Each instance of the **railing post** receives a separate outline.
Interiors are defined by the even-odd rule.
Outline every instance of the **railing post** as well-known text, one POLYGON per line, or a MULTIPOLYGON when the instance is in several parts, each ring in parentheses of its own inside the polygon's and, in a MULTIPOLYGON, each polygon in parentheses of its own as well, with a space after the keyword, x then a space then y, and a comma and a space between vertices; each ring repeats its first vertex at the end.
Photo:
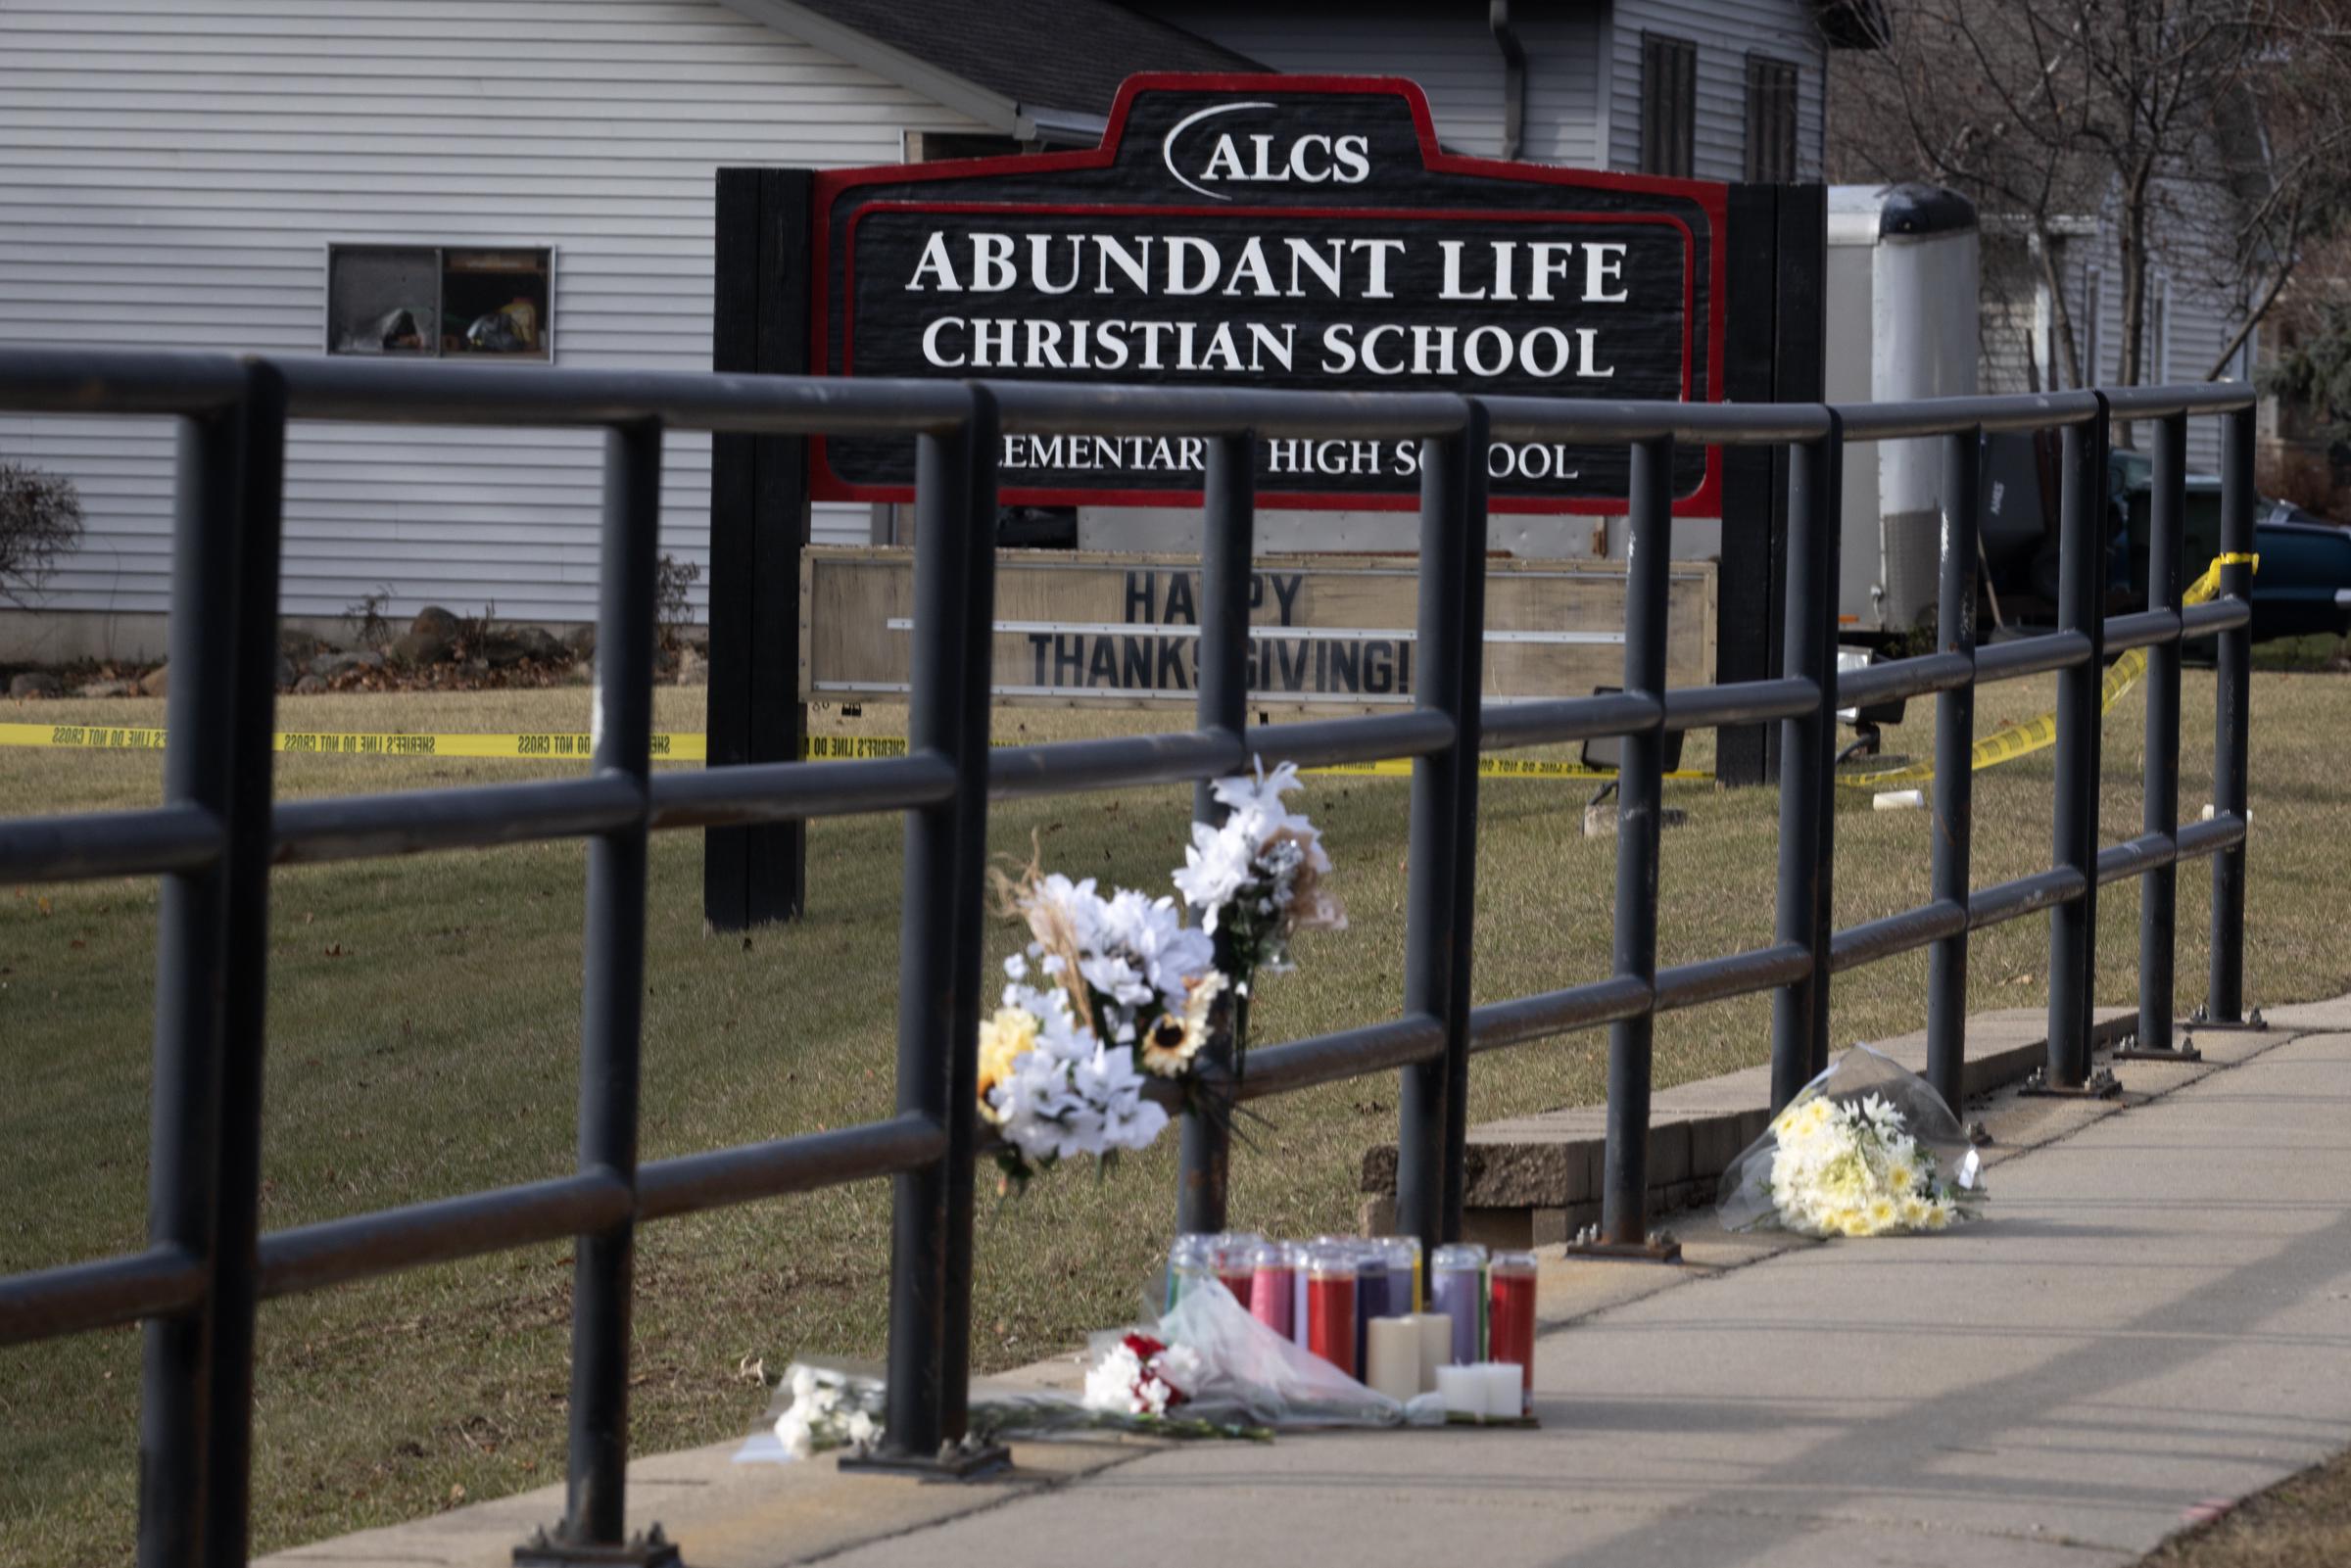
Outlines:
POLYGON ((1401 1069, 1396 1228, 1419 1238, 1425 1252, 1460 1237, 1464 1197, 1469 989, 1473 923, 1485 584, 1488 414, 1482 404, 1472 401, 1461 433, 1423 442, 1415 704, 1453 720, 1453 744, 1415 761, 1411 814, 1404 1008, 1408 1016, 1436 1017, 1445 1028, 1444 1054, 1401 1069))
MULTIPOLYGON (((1662 705, 1666 689, 1667 594, 1670 552, 1673 442, 1668 436, 1637 441, 1631 448, 1623 689, 1662 705)), ((1656 968, 1657 892, 1664 736, 1661 727, 1624 736, 1621 751, 1613 941, 1613 974, 1654 989, 1656 968)), ((1655 996, 1639 1015, 1610 1024, 1601 1247, 1619 1254, 1662 1255, 1649 1233, 1646 1202, 1655 996)))
MULTIPOLYGON (((948 1131, 947 1148, 938 1161, 894 1177, 886 1408, 880 1451, 842 1466, 936 1473, 951 1466, 955 1449, 946 1422, 950 1325, 959 1298, 952 1280, 957 1109, 949 1103, 957 1082, 974 1083, 953 1059, 977 1049, 955 1033, 967 987, 958 980, 960 928, 980 920, 976 891, 970 911, 960 908, 959 890, 972 863, 964 844, 966 824, 984 820, 987 762, 984 745, 974 753, 966 712, 973 645, 971 577, 981 548, 974 535, 972 428, 969 424, 917 437, 915 600, 909 715, 909 753, 939 758, 954 768, 958 784, 950 799, 906 812, 898 990, 896 1112, 920 1117, 948 1131)), ((992 574, 992 518, 985 529, 986 570, 992 574)), ((959 1152, 968 1165, 972 1148, 968 1135, 959 1152)))
MULTIPOLYGON (((259 1105, 228 1111, 224 1080, 255 1081, 245 1063, 229 1070, 230 974, 252 977, 254 995, 237 996, 239 1022, 257 1021, 264 978, 274 615, 265 689, 251 678, 239 596, 251 588, 274 605, 283 404, 275 376, 256 366, 245 398, 231 410, 181 425, 176 477, 165 801, 202 806, 227 829, 222 861, 207 869, 166 877, 161 892, 151 1109, 150 1241, 197 1258, 209 1277, 205 1300, 192 1311, 145 1324, 140 1436, 138 1563, 144 1568, 245 1561, 249 1472, 253 1280, 254 1186, 226 1184, 259 1165, 250 1150, 230 1153, 228 1138, 258 1138, 259 1105), (257 732, 239 718, 258 694, 264 706, 257 732)), ((239 1043, 237 1054, 261 1050, 259 1030, 239 1043)))
POLYGON ((2098 799, 2107 541, 2106 403, 2099 395, 2094 420, 2064 427, 2058 630, 2082 634, 2091 645, 2088 659, 2059 671, 2057 687, 2052 865, 2078 873, 2083 880, 2081 895, 2051 910, 2046 1068, 2039 1088, 2067 1093, 2106 1092, 2111 1076, 2090 1083, 2090 1041, 2099 830, 2098 799))
MULTIPOLYGON (((978 1042, 979 1021, 991 1005, 984 960, 988 800, 987 782, 992 698, 999 436, 996 400, 985 388, 977 386, 963 444, 967 475, 962 515, 954 520, 963 550, 961 741, 955 829, 953 1010, 947 1043, 946 1154, 947 1214, 944 1315, 940 1379, 941 1439, 961 1442, 967 1433, 976 1182, 978 1042)), ((967 1473, 1003 1457, 1000 1448, 980 1453, 963 1448, 955 1467, 967 1473)))
POLYGON ((1815 709, 1782 723, 1776 939, 1804 946, 1813 958, 1809 975, 1777 989, 1773 1005, 1772 1110, 1784 1108, 1817 1071, 1816 1058, 1825 1057, 1833 883, 1834 761, 1836 750, 1836 606, 1840 542, 1841 423, 1832 410, 1829 431, 1817 441, 1791 446, 1784 668, 1789 675, 1812 680, 1820 691, 1815 709))
MULTIPOLYGON (((2177 866, 2170 861, 2141 874, 2138 1019, 2133 1047, 2117 1056, 2193 1061, 2200 1053, 2175 1046, 2177 866)), ((2144 754, 2142 780, 2142 832, 2173 841, 2178 830, 2180 727, 2181 642, 2171 638, 2147 648, 2144 754)), ((2182 610, 2186 416, 2175 413, 2155 423, 2147 590, 2149 608, 2178 614, 2182 610)))
MULTIPOLYGON (((2220 632, 2217 645, 2214 807, 2216 816, 2243 817, 2248 806, 2250 625, 2220 632)), ((2220 594, 2251 603, 2254 571, 2246 558, 2254 549, 2254 411, 2248 407, 2225 415, 2220 550, 2225 560, 2219 580, 2220 594)), ((2244 1022, 2243 948, 2244 940, 2245 844, 2239 843, 2213 856, 2210 971, 2206 1015, 2213 1023, 2233 1024, 2244 1022)))
MULTIPOLYGON (((517 1563, 605 1562, 675 1563, 676 1553, 653 1530, 630 1543, 625 1534, 635 1223, 626 1221, 610 1230, 576 1237, 566 1512, 558 1537, 515 1548, 517 1563)), ((642 817, 589 840, 577 1161, 582 1172, 606 1171, 634 1186, 638 1161, 648 832, 642 817)), ((653 585, 658 551, 662 433, 659 424, 645 420, 606 430, 600 542, 594 769, 648 789, 654 624, 653 585)))
MULTIPOLYGON (((1240 740, 1247 727, 1250 584, 1254 530, 1254 439, 1244 434, 1214 437, 1208 445, 1204 491, 1197 724, 1199 730, 1240 740)), ((1177 1231, 1214 1232, 1226 1228, 1229 1125, 1223 1114, 1186 1110, 1181 1118, 1177 1231)), ((1232 1069, 1231 1038, 1221 1034, 1204 1048, 1203 1078, 1212 1095, 1232 1069)), ((1215 825, 1225 813, 1215 800, 1210 780, 1195 784, 1194 821, 1215 825)), ((1245 1029, 1249 998, 1237 995, 1228 998, 1234 1030, 1245 1029)))
MULTIPOLYGON (((1938 639, 1942 651, 1973 658, 1977 629, 1979 489, 1982 455, 1981 432, 1972 429, 1943 437, 1943 499, 1938 639)), ((1933 899, 1966 910, 1969 901, 1972 835, 1972 762, 1976 689, 1971 682, 1938 695, 1932 885, 1933 899)), ((1965 927, 1933 944, 1930 955, 1927 1064, 1929 1080, 1956 1114, 1964 1103, 1969 934, 1965 927)))
POLYGON ((234 784, 228 821, 219 1142, 215 1193, 216 1218, 204 1520, 205 1561, 223 1568, 248 1562, 251 1440, 266 1013, 272 762, 285 404, 283 378, 265 361, 249 365, 238 469, 243 540, 235 599, 234 784))

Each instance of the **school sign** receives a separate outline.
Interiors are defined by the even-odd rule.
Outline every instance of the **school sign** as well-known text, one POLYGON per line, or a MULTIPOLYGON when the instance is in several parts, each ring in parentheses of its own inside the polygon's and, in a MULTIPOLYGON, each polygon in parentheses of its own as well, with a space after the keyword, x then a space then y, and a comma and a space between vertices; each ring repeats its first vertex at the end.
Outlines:
MULTIPOLYGON (((1394 78, 1144 75, 1122 88, 1102 145, 1093 152, 823 172, 813 178, 812 362, 821 374, 1230 387, 1708 401, 1722 396, 1725 186, 1456 157, 1440 149, 1419 88, 1394 78)), ((1005 435, 999 493, 1011 504, 1170 504, 1198 496, 1206 449, 1197 439, 1005 435)), ((1418 502, 1416 442, 1260 441, 1256 472, 1263 505, 1409 507, 1418 502)), ((1499 443, 1488 455, 1493 508, 1502 511, 1620 511, 1627 481, 1622 448, 1499 443)), ((834 439, 813 444, 811 491, 819 499, 909 499, 912 453, 905 441, 834 439)), ((1719 459, 1696 447, 1676 457, 1678 510, 1712 512, 1719 459)))

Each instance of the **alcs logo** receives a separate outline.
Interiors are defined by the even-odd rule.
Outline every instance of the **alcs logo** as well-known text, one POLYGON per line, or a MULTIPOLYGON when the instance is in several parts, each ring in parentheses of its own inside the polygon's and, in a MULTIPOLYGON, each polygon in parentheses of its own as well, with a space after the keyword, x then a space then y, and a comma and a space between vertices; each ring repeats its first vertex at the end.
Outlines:
POLYGON ((1275 109, 1275 103, 1257 101, 1213 106, 1184 118, 1163 139, 1163 163, 1180 184, 1215 200, 1231 201, 1233 196, 1209 187, 1211 183, 1324 183, 1359 184, 1369 177, 1368 138, 1360 134, 1332 135, 1314 133, 1291 137, 1285 146, 1277 147, 1277 136, 1266 133, 1235 134, 1225 129, 1218 132, 1193 176, 1178 166, 1178 139, 1194 126, 1215 117, 1245 111, 1275 109))

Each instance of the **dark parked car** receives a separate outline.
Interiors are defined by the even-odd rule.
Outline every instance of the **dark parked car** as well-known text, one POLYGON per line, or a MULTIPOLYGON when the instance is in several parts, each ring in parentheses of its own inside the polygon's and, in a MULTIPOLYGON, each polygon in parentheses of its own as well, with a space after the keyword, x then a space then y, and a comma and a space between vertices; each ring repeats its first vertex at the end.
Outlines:
MULTIPOLYGON (((2053 621, 2057 564, 2056 442, 2045 437, 2000 435, 1988 438, 1983 539, 1991 588, 1999 603, 2001 625, 2013 629, 2043 629, 2053 621)), ((2254 548, 2261 561, 2254 578, 2252 634, 2256 641, 2320 634, 2351 635, 2351 532, 2283 503, 2261 499, 2257 506, 2254 548)), ((2143 606, 2146 598, 2152 457, 2124 449, 2109 458, 2109 611, 2143 606)), ((2219 546, 2220 479, 2212 474, 2190 474, 2186 479, 2183 585, 2193 582, 2213 560, 2219 546)))
MULTIPOLYGON (((2257 499, 2254 550, 2259 559, 2252 592, 2252 636, 2256 641, 2315 635, 2351 635, 2351 533, 2289 504, 2257 499)), ((2113 453, 2110 460, 2115 484, 2115 507, 2126 519, 2133 603, 2145 603, 2147 532, 2153 462, 2145 453, 2125 451, 2113 453)), ((2219 547, 2221 480, 2216 475, 2187 475, 2183 584, 2191 583, 2209 566, 2219 547)))

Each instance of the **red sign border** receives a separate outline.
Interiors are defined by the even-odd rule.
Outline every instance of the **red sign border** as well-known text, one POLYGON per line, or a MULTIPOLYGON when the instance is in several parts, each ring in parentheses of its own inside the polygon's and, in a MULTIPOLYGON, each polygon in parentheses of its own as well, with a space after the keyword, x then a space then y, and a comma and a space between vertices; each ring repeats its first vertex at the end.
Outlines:
MULTIPOLYGON (((1720 182, 1615 173, 1454 155, 1440 150, 1424 92, 1409 77, 1152 72, 1128 76, 1119 89, 1099 147, 1072 152, 821 170, 813 180, 814 230, 810 312, 812 373, 830 374, 828 318, 833 208, 840 195, 870 183, 906 184, 996 174, 1044 174, 1115 166, 1134 96, 1145 91, 1263 91, 1286 94, 1391 94, 1407 101, 1426 169, 1514 181, 1669 196, 1692 202, 1705 214, 1710 233, 1707 402, 1722 401, 1728 187, 1720 182)), ((999 499, 1010 505, 1199 505, 1200 489, 1163 491, 1000 487, 999 499)), ((1405 511, 1418 509, 1417 496, 1261 491, 1255 500, 1262 509, 1405 511)), ((853 484, 833 473, 823 437, 810 437, 810 495, 815 500, 902 502, 913 499, 912 487, 853 484)), ((1623 513, 1626 501, 1608 498, 1492 497, 1490 513, 1609 515, 1623 513)), ((1672 504, 1675 515, 1713 517, 1720 514, 1721 451, 1709 447, 1701 484, 1672 504)), ((1128 204, 919 203, 888 203, 886 209, 931 206, 1047 213, 1097 211, 1128 204)), ((1282 208, 1269 212, 1337 216, 1399 215, 1397 209, 1282 208)), ((1695 290, 1694 269, 1685 266, 1685 386, 1689 380, 1689 305, 1695 290)), ((1519 216, 1473 211, 1446 215, 1467 217, 1519 216)), ((854 323, 844 321, 844 372, 854 323)), ((1674 220, 1667 214, 1627 214, 1640 221, 1674 220)), ((1533 214, 1524 216, 1574 219, 1576 215, 1533 214)), ((1686 247, 1695 242, 1683 222, 1686 247)))

